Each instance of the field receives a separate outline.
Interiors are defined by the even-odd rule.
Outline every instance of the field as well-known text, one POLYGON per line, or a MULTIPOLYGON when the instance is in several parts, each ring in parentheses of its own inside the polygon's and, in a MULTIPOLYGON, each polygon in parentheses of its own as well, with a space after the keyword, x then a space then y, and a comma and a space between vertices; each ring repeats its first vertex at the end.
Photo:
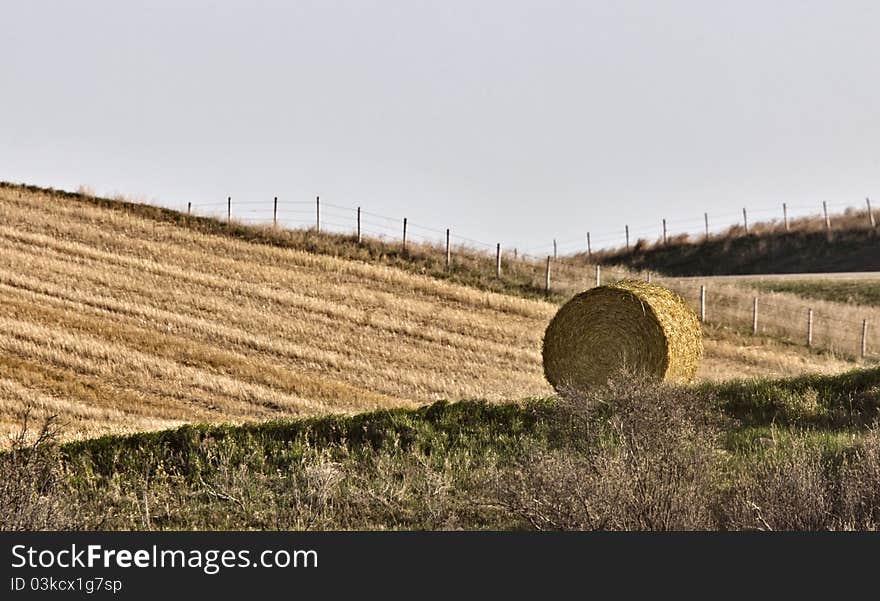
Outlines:
MULTIPOLYGON (((824 348, 809 348, 788 336, 793 315, 808 306, 850 322, 880 309, 785 291, 770 292, 762 307, 759 335, 748 328, 754 283, 713 283, 704 331, 705 359, 694 386, 658 386, 624 374, 607 388, 556 396, 543 379, 539 346, 547 322, 568 294, 590 285, 591 265, 554 264, 554 289, 542 292, 540 264, 506 262, 504 278, 493 278, 490 257, 460 249, 449 272, 436 248, 420 245, 403 252, 392 243, 302 231, 286 232, 184 216, 155 208, 7 185, 0 188, 0 422, 12 445, 0 458, 0 524, 5 529, 789 529, 880 529, 880 370, 854 358, 849 337, 829 320, 816 327, 824 348)), ((694 300, 695 282, 654 276, 694 300)), ((634 274, 608 270, 603 281, 634 274)))
POLYGON ((791 293, 801 297, 850 304, 875 307, 880 307, 880 280, 850 279, 820 279, 800 279, 794 280, 776 280, 770 279, 750 284, 755 288, 766 291, 791 293))
MULTIPOLYGON (((0 421, 6 433, 16 425, 18 411, 29 404, 59 415, 67 438, 171 427, 186 422, 234 422, 419 405, 441 399, 479 398, 494 401, 549 395, 540 363, 540 340, 556 303, 458 285, 376 263, 346 260, 191 228, 126 211, 36 191, 0 187, 0 307, 2 363, 0 421)), ((852 362, 767 339, 742 340, 736 333, 709 327, 702 378, 717 380, 733 376, 844 371, 852 362)))

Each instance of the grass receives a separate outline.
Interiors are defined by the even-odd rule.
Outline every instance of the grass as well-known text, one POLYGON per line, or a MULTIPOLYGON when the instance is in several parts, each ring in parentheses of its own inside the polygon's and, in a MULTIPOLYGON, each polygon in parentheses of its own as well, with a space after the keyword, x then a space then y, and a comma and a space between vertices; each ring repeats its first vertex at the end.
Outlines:
POLYGON ((815 428, 830 428, 865 427, 875 419, 880 408, 880 368, 856 370, 836 375, 824 375, 812 374, 783 379, 759 378, 748 380, 738 380, 704 385, 704 392, 712 394, 719 402, 725 413, 735 418, 744 426, 773 424, 782 425, 792 424, 815 428))
POLYGON ((834 302, 874 307, 880 307, 880 281, 859 279, 855 280, 836 279, 832 280, 813 279, 805 280, 770 280, 749 282, 752 287, 765 291, 790 293, 801 297, 834 302))
POLYGON ((496 405, 480 401, 442 402, 415 409, 398 408, 348 416, 339 415, 242 425, 188 425, 167 431, 108 436, 63 444, 22 442, 0 457, 0 514, 5 528, 150 529, 656 529, 875 529, 880 527, 880 432, 872 425, 879 414, 880 370, 860 370, 836 376, 754 380, 692 387, 657 386, 626 378, 603 390, 496 405))

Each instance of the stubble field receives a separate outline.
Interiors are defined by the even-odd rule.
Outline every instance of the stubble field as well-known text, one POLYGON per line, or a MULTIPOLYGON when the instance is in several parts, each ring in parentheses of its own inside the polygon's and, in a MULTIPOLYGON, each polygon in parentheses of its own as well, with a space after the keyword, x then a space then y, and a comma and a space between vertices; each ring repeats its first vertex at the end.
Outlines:
MULTIPOLYGON (((550 395, 540 364, 541 337, 556 304, 474 289, 383 266, 242 241, 44 193, 0 187, 0 430, 11 432, 25 406, 61 416, 66 439, 109 433, 159 429, 187 422, 236 422, 419 405, 442 399, 480 398, 495 401, 550 395)), ((717 327, 706 330, 706 359, 699 375, 703 379, 842 371, 856 364, 766 339, 747 339, 717 327)))

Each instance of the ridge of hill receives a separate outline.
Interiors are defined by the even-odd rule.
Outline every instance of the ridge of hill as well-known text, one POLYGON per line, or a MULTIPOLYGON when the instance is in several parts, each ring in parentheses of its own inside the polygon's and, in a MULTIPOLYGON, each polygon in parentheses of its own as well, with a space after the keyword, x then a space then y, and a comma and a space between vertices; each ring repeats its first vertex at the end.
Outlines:
POLYGON ((117 211, 137 217, 184 227, 196 233, 217 235, 279 248, 286 248, 343 259, 359 261, 396 268, 441 280, 489 291, 504 293, 526 298, 559 300, 563 295, 545 291, 541 277, 544 273, 525 261, 505 261, 502 279, 494 277, 494 258, 465 247, 457 249, 448 268, 445 262, 445 254, 430 244, 409 242, 405 251, 400 244, 365 236, 359 243, 355 235, 324 231, 317 232, 314 228, 294 229, 241 223, 234 218, 228 221, 217 217, 191 214, 156 205, 132 201, 121 195, 110 199, 83 192, 75 192, 0 181, 0 191, 21 195, 44 195, 89 206, 117 211))
MULTIPOLYGON (((592 261, 607 265, 623 266, 635 270, 651 270, 671 276, 701 276, 880 271, 880 238, 876 229, 870 226, 865 211, 830 216, 835 227, 826 231, 823 222, 814 217, 791 221, 788 232, 776 221, 758 223, 751 226, 747 234, 742 226, 734 226, 722 234, 692 239, 686 235, 673 237, 665 244, 661 241, 651 244, 641 239, 630 249, 621 248, 592 254, 592 261)), ((577 255, 583 262, 586 255, 577 255)))

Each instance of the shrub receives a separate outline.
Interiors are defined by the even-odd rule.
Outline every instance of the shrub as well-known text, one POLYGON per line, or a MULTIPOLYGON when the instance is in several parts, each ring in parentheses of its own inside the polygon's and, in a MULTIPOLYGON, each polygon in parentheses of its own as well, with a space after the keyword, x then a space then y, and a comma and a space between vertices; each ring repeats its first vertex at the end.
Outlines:
POLYGON ((499 473, 491 489, 501 503, 517 516, 525 526, 540 529, 687 530, 713 528, 712 504, 716 489, 715 475, 718 456, 713 447, 719 433, 717 417, 711 413, 705 398, 686 388, 654 384, 631 376, 614 380, 608 387, 590 393, 567 391, 561 396, 558 418, 562 425, 559 429, 574 435, 556 448, 538 449, 523 456, 514 469, 499 473))
POLYGON ((0 456, 0 530, 20 531, 24 530, 65 529, 70 525, 69 507, 58 453, 56 420, 54 416, 44 417, 34 432, 32 425, 32 412, 28 408, 20 416, 21 427, 9 440, 8 451, 0 456))

